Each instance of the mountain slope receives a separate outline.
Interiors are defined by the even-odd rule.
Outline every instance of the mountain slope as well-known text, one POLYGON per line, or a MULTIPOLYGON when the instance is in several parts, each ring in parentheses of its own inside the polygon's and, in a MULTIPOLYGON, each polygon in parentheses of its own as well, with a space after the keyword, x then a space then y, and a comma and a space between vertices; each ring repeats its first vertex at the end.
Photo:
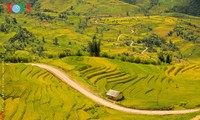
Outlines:
POLYGON ((45 8, 54 10, 59 11, 63 11, 72 6, 73 6, 75 11, 90 13, 94 14, 95 13, 105 14, 110 15, 126 15, 126 12, 129 12, 129 14, 145 14, 147 13, 151 15, 154 14, 159 14, 165 12, 178 12, 192 15, 199 16, 200 15, 199 6, 200 2, 197 0, 178 0, 180 1, 174 0, 125 0, 108 0, 110 1, 104 0, 97 1, 91 0, 86 0, 88 1, 80 0, 75 1, 71 0, 66 0, 68 1, 60 0, 56 1, 48 0, 38 0, 41 4, 41 8, 45 8))
POLYGON ((36 10, 38 10, 38 8, 44 9, 48 9, 61 12, 71 8, 73 12, 86 15, 95 15, 99 14, 103 15, 122 16, 139 14, 150 15, 157 15, 166 12, 174 12, 183 13, 196 16, 200 16, 200 8, 199 10, 200 2, 197 0, 178 0, 180 1, 174 0, 123 0, 101 0, 97 1, 91 0, 83 1, 85 0, 55 0, 57 1, 49 0, 25 0, 21 1, 17 0, 13 0, 12 2, 8 2, 4 0, 2 0, 1 2, 0 0, 0 4, 11 3, 15 4, 18 3, 24 3, 22 4, 30 3, 35 7, 32 7, 36 10))

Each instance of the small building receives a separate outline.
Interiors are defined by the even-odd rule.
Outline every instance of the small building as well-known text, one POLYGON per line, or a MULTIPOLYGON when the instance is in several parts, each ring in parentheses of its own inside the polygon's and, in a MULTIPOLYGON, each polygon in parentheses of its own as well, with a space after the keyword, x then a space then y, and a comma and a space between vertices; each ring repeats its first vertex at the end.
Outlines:
POLYGON ((122 92, 110 89, 106 94, 108 97, 108 98, 116 101, 122 99, 123 97, 123 96, 122 92))

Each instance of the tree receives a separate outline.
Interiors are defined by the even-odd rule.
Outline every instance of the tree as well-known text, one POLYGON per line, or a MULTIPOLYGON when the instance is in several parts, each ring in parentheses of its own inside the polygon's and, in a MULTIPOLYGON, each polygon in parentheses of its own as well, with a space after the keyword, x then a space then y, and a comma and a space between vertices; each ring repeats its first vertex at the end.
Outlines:
POLYGON ((0 5, 0 13, 3 13, 4 11, 4 7, 1 3, 0 5))
POLYGON ((169 46, 172 47, 173 47, 173 44, 171 40, 169 42, 169 46))
POLYGON ((82 54, 80 50, 78 50, 76 54, 78 56, 82 56, 82 54))
POLYGON ((58 40, 58 38, 56 36, 53 40, 53 44, 55 45, 59 45, 58 40))
POLYGON ((162 52, 158 54, 158 57, 161 62, 165 62, 164 54, 162 52))
POLYGON ((150 18, 150 14, 148 10, 145 9, 144 12, 144 16, 148 16, 146 17, 150 18))
POLYGON ((74 10, 74 6, 72 6, 71 5, 70 10, 74 10))
POLYGON ((9 24, 10 24, 10 20, 9 17, 6 16, 5 19, 6 23, 9 24))
POLYGON ((1 24, 0 29, 1 32, 6 32, 6 28, 5 28, 4 24, 1 24))
POLYGON ((135 58, 134 62, 136 63, 140 63, 141 61, 142 60, 138 57, 136 58, 135 58))
POLYGON ((13 22, 12 20, 13 24, 17 24, 17 22, 16 18, 13 18, 13 22))
POLYGON ((151 8, 159 3, 159 0, 150 0, 150 6, 151 8))
POLYGON ((169 54, 167 54, 166 61, 166 63, 171 64, 172 60, 172 56, 169 54))
POLYGON ((42 40, 44 44, 46 41, 43 35, 42 40))
POLYGON ((100 45, 101 47, 101 42, 99 39, 98 41, 95 39, 92 40, 92 41, 88 43, 89 53, 90 51, 90 56, 95 56, 96 57, 100 56, 100 50, 101 52, 100 45))
POLYGON ((132 4, 136 4, 136 0, 122 0, 125 2, 132 4))
POLYGON ((170 31, 168 34, 168 36, 172 36, 173 32, 174 31, 170 31))
POLYGON ((126 13, 126 16, 130 16, 128 10, 126 13))
POLYGON ((38 56, 42 56, 44 50, 43 46, 40 46, 38 49, 38 56))
POLYGON ((33 8, 35 10, 40 10, 41 6, 41 3, 40 2, 36 0, 34 3, 33 8))

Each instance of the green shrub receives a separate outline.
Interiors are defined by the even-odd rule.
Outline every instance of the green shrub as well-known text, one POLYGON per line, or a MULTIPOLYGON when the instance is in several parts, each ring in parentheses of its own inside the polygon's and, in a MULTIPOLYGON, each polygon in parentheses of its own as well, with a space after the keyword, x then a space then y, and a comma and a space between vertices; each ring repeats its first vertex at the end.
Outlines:
POLYGON ((91 65, 80 65, 76 67, 75 70, 82 71, 87 69, 91 67, 91 65))

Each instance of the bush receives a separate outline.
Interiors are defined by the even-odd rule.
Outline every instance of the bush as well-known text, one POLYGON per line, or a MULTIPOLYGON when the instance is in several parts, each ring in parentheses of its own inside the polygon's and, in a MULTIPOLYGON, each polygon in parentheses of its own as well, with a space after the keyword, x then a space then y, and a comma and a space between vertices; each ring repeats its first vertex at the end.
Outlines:
POLYGON ((5 58, 5 62, 18 63, 28 63, 33 61, 32 57, 26 57, 22 56, 24 57, 20 56, 6 56, 5 58))
POLYGON ((134 56, 130 56, 125 60, 128 62, 129 62, 133 63, 134 61, 134 56))
POLYGON ((101 57, 109 58, 109 55, 105 52, 101 54, 101 57))
POLYGON ((78 50, 76 54, 76 56, 82 56, 82 54, 80 50, 78 50))
POLYGON ((48 54, 47 56, 49 59, 53 58, 53 55, 52 54, 48 54))
POLYGON ((91 67, 91 65, 80 65, 75 68, 75 69, 79 71, 82 71, 86 69, 91 67))
POLYGON ((175 27, 173 31, 176 32, 176 35, 181 37, 182 38, 186 40, 195 42, 198 38, 200 38, 199 34, 196 33, 186 28, 185 28, 178 26, 176 28, 175 27))
POLYGON ((125 61, 126 61, 126 56, 125 55, 121 55, 120 58, 120 60, 125 61))
POLYGON ((150 64, 151 62, 151 61, 144 59, 140 61, 142 62, 140 63, 145 64, 150 64))
POLYGON ((66 53, 63 52, 59 54, 59 58, 63 58, 67 56, 66 53))
POLYGON ((141 61, 139 57, 138 57, 133 61, 136 63, 140 63, 141 61))

